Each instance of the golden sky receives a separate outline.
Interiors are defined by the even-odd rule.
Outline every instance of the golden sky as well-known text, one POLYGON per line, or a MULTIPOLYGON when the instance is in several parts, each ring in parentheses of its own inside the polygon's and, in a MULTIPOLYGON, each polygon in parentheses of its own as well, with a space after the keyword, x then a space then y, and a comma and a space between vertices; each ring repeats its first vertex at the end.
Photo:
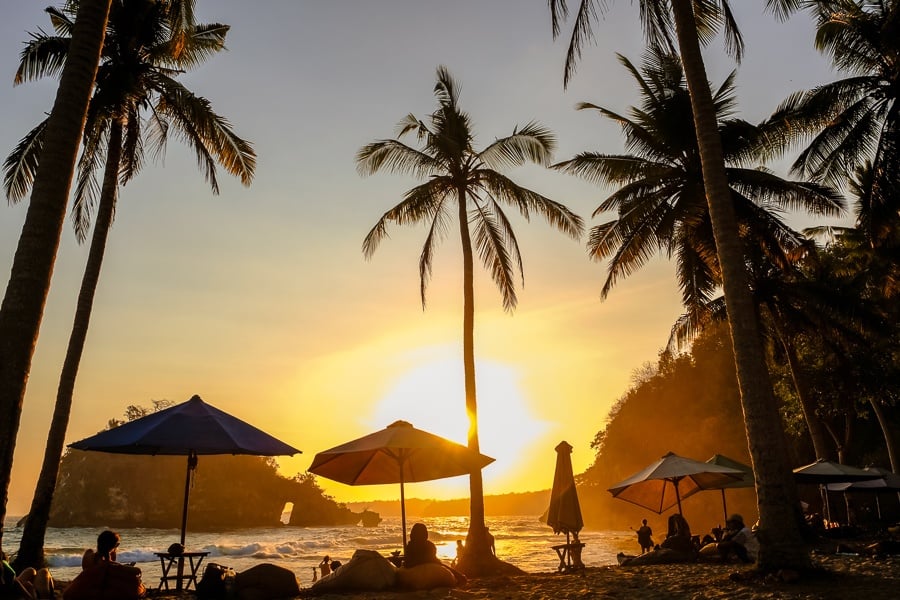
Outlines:
MULTIPOLYGON (((208 99, 256 149, 260 166, 249 190, 220 172, 221 196, 213 197, 190 156, 173 138, 163 164, 149 164, 135 181, 122 189, 76 389, 68 442, 94 434, 131 404, 148 405, 153 398, 183 402, 194 394, 305 451, 303 455, 278 460, 286 476, 305 471, 316 453, 402 419, 465 444, 461 354, 461 284, 456 237, 451 234, 440 248, 425 312, 419 302, 417 264, 424 228, 394 229, 369 263, 362 257, 361 242, 373 223, 417 182, 388 174, 359 178, 353 155, 366 142, 392 136, 397 121, 409 112, 425 117, 436 106, 432 91, 436 66, 445 64, 461 85, 460 103, 474 121, 480 147, 535 118, 559 135, 558 161, 581 151, 622 152, 618 131, 595 114, 573 110, 578 101, 590 101, 622 112, 637 100, 634 84, 614 58, 618 51, 639 64, 642 51, 636 8, 624 0, 609 12, 568 91, 561 88, 565 43, 552 41, 546 2, 513 0, 335 2, 199 0, 200 20, 231 24, 226 51, 183 78, 189 88, 208 99)), ((576 473, 593 461, 590 443, 636 368, 656 358, 680 309, 671 267, 660 259, 617 286, 605 303, 599 297, 605 266, 586 259, 585 240, 568 240, 535 218, 531 223, 514 219, 525 264, 525 282, 515 314, 504 314, 498 292, 482 272, 476 282, 476 343, 482 452, 498 459, 484 470, 486 494, 547 489, 552 482, 556 443, 565 438, 572 446, 576 473)), ((10 515, 26 513, 39 467, 86 251, 66 228, 26 396, 8 509, 10 515)), ((789 93, 826 80, 827 64, 811 50, 810 26, 800 17, 781 25, 750 2, 735 5, 749 47, 737 81, 744 119, 763 119, 789 93)), ((5 7, 0 29, 0 107, 0 146, 6 154, 52 105, 55 81, 11 86, 25 32, 50 28, 43 4, 31 2, 5 7)), ((569 206, 593 226, 592 212, 609 191, 531 166, 508 173, 514 180, 569 206)), ((10 266, 25 212, 24 204, 3 209, 0 221, 0 263, 10 266)), ((320 480, 327 492, 345 501, 397 498, 396 486, 354 487, 320 480)), ((468 495, 465 477, 441 482, 410 484, 407 496, 448 498, 468 495)), ((734 67, 715 45, 708 53, 710 78, 717 83, 734 67)))

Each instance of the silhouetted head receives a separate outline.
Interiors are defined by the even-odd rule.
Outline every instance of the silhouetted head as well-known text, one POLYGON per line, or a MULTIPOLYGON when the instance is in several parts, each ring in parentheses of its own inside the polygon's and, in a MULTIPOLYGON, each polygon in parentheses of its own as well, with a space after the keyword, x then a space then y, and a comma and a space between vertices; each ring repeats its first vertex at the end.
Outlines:
POLYGON ((412 526, 410 533, 410 541, 417 540, 427 540, 428 536, 428 532, 426 526, 422 523, 417 523, 412 526))
POLYGON ((643 519, 642 522, 642 524, 646 526, 648 523, 647 519, 643 519))
POLYGON ((109 559, 120 543, 120 534, 110 530, 105 530, 99 534, 97 541, 97 555, 101 558, 109 559))

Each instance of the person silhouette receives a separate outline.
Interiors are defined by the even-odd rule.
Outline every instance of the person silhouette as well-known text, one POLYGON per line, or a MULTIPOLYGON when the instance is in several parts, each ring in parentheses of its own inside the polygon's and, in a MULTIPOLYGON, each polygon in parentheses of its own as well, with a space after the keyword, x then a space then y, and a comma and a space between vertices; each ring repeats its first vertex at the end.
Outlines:
POLYGON ((641 554, 651 551, 654 545, 652 538, 652 529, 649 527, 647 519, 643 519, 640 527, 636 531, 639 544, 641 548, 641 554))

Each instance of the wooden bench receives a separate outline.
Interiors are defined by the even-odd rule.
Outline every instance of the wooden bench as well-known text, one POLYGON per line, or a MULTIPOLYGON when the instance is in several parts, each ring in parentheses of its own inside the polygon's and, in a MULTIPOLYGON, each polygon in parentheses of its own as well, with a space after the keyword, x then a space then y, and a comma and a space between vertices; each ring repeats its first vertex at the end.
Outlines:
POLYGON ((573 542, 566 544, 562 544, 551 547, 556 552, 560 562, 557 568, 558 572, 568 572, 586 568, 581 558, 582 551, 585 546, 583 542, 573 542))

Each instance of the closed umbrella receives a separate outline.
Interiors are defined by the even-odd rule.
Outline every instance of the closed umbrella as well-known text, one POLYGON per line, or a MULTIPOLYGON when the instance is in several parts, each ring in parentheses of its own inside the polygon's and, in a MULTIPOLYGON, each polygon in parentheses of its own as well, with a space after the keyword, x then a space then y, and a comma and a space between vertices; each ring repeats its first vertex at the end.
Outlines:
POLYGON ((464 475, 477 471, 494 461, 491 457, 475 452, 466 447, 426 431, 418 429, 406 421, 398 420, 384 429, 318 453, 309 468, 309 472, 349 485, 400 484, 401 508, 404 554, 406 542, 405 483, 426 481, 464 475))
POLYGON ((705 462, 731 468, 742 471, 742 475, 741 479, 724 482, 707 489, 721 489, 724 517, 726 522, 728 518, 728 514, 725 491, 727 489, 754 487, 755 483, 755 479, 751 467, 721 454, 716 454, 705 462))
POLYGON ((180 541, 184 546, 186 530, 191 475, 196 466, 199 455, 239 454, 265 456, 294 455, 302 452, 239 419, 206 403, 195 394, 190 400, 143 417, 71 444, 70 448, 81 450, 123 454, 150 455, 183 455, 187 457, 187 464, 180 541))
MULTIPOLYGON (((573 447, 565 441, 561 441, 555 448, 557 456, 549 507, 545 515, 545 521, 553 530, 554 534, 565 533, 566 537, 566 550, 570 549, 571 543, 570 535, 574 535, 577 543, 577 536, 584 524, 574 478, 571 456, 573 447)), ((571 551, 566 551, 561 554, 561 568, 573 569, 573 563, 571 551)))
POLYGON ((627 501, 660 514, 677 505, 679 514, 682 513, 681 500, 704 489, 712 489, 716 486, 741 479, 743 473, 736 469, 698 461, 680 456, 670 452, 660 459, 626 479, 608 488, 613 497, 627 501))

